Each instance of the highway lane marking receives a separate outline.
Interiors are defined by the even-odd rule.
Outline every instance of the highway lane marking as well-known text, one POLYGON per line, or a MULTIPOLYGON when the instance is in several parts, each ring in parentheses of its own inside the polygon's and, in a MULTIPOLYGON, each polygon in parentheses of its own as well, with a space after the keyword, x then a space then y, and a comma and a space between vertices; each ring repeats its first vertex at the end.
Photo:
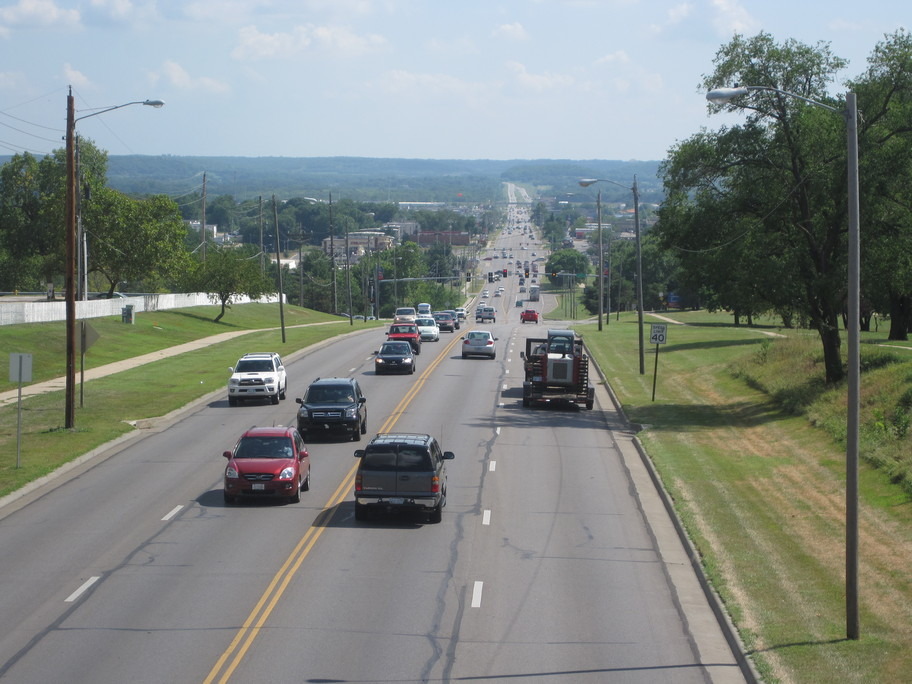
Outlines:
POLYGON ((74 602, 92 586, 101 579, 99 575, 91 577, 69 596, 65 600, 65 602, 74 602))
POLYGON ((475 581, 472 594, 471 605, 472 608, 477 608, 481 606, 483 583, 482 581, 475 581))
POLYGON ((494 472, 496 469, 496 461, 491 461, 489 465, 489 472, 494 472))
MULTIPOLYGON (((304 561, 326 529, 337 507, 346 497, 353 487, 357 461, 348 472, 289 556, 279 569, 227 648, 219 658, 203 682, 209 684, 216 681, 222 684, 229 680, 249 650, 304 561)), ((379 432, 389 432, 417 394, 435 368, 446 358, 448 353, 461 338, 454 338, 445 349, 422 373, 380 428, 379 432)))
POLYGON ((491 515, 491 511, 490 509, 486 509, 483 513, 483 517, 482 524, 488 526, 486 525, 490 525, 491 515))
POLYGON ((501 427, 498 426, 495 430, 495 434, 499 436, 501 432, 501 427))
POLYGON ((182 505, 178 505, 164 516, 161 520, 167 522, 185 507, 182 505))

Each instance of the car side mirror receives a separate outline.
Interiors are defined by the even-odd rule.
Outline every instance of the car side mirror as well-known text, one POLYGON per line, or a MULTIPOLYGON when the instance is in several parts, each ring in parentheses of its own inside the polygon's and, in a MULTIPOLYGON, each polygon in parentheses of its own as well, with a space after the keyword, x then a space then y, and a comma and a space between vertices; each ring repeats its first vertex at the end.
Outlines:
POLYGON ((378 355, 379 353, 378 349, 377 351, 376 349, 373 353, 374 355, 378 355))
POLYGON ((234 368, 232 367, 228 367, 229 373, 233 374, 234 372, 234 368))
POLYGON ((224 451, 223 453, 223 457, 230 460, 232 457, 232 451, 224 451))
POLYGON ((298 460, 302 462, 305 458, 309 456, 309 453, 305 448, 298 453, 298 460))
POLYGON ((522 351, 520 353, 520 358, 524 360, 525 358, 525 353, 526 352, 522 351))
POLYGON ((444 451, 443 454, 443 459, 447 460, 451 460, 455 458, 455 456, 454 452, 448 451, 444 451))
POLYGON ((303 405, 304 401, 303 402, 303 398, 298 397, 294 399, 296 403, 299 404, 303 405))
POLYGON ((365 450, 355 450, 354 453, 354 457, 360 459, 361 457, 362 459, 365 454, 365 450))
POLYGON ((358 402, 359 404, 363 404, 366 403, 366 397, 363 397, 363 396, 359 398, 358 402))

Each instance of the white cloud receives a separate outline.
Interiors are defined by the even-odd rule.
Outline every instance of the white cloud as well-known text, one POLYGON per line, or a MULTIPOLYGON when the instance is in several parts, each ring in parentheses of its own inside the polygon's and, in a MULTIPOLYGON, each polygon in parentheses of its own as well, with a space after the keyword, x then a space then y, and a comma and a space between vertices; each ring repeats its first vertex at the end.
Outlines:
POLYGON ((570 85, 574 82, 573 78, 569 76, 547 72, 539 74, 534 74, 529 72, 524 65, 518 62, 512 61, 506 64, 507 69, 513 73, 517 81, 522 88, 539 92, 570 85))
POLYGON ((614 52, 603 56, 594 61, 596 65, 609 64, 626 64, 630 62, 630 56, 623 50, 618 50, 614 52))
POLYGON ((104 11, 111 17, 119 20, 124 19, 130 16, 134 9, 133 3, 129 0, 91 0, 91 4, 93 8, 104 11))
POLYGON ((389 94, 400 95, 415 95, 419 97, 445 95, 460 98, 466 97, 471 98, 486 91, 487 87, 480 84, 465 81, 446 74, 435 74, 411 72, 403 70, 390 70, 374 81, 374 85, 389 94))
POLYGON ((254 26, 247 26, 238 31, 238 44, 231 53, 235 59, 253 59, 286 58, 296 55, 312 47, 325 49, 346 56, 357 56, 380 49, 386 42, 383 37, 375 34, 358 35, 346 27, 325 26, 306 25, 293 27, 290 32, 263 33, 254 26))
POLYGON ((78 10, 62 9, 52 0, 20 0, 14 5, 0 7, 0 26, 20 26, 28 28, 40 27, 44 28, 58 26, 66 28, 78 27, 80 23, 80 14, 78 10))
POLYGON ((69 63, 65 63, 63 67, 64 75, 67 83, 78 88, 83 88, 91 85, 90 79, 81 72, 73 68, 69 63))
POLYGON ((712 23, 718 34, 728 37, 734 33, 751 34, 759 27, 758 23, 742 5, 736 0, 712 0, 712 4, 717 11, 712 23))
POLYGON ((502 38, 511 40, 522 41, 528 40, 529 36, 522 24, 518 22, 507 24, 503 24, 494 29, 492 33, 492 38, 502 38))
POLYGON ((692 4, 684 2, 674 6, 666 11, 664 22, 650 24, 648 28, 651 33, 656 34, 660 34, 670 27, 678 24, 684 21, 692 12, 694 8, 692 4))
POLYGON ((219 80, 207 77, 192 77, 179 63, 169 60, 162 65, 161 74, 151 74, 154 81, 163 78, 170 84, 182 90, 196 90, 215 94, 227 92, 229 88, 227 84, 219 80))

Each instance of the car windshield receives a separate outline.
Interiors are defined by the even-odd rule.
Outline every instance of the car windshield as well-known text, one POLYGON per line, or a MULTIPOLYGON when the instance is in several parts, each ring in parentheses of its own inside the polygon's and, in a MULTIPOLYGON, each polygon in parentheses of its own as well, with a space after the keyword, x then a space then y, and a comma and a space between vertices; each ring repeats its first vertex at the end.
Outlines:
POLYGON ((409 333, 414 332, 414 328, 410 326, 398 325, 400 326, 392 326, 390 332, 394 334, 405 334, 409 333))
POLYGON ((468 335, 468 339, 475 340, 486 340, 489 338, 489 334, 485 332, 469 332, 468 335))
POLYGON ((293 457, 293 450, 291 441, 288 437, 280 436, 270 436, 268 437, 246 437, 241 440, 236 449, 235 458, 274 458, 281 459, 293 457))
POLYGON ((404 343, 402 344, 386 344, 381 347, 380 354, 407 355, 410 353, 410 346, 404 343))
POLYGON ((266 359, 260 360, 242 360, 238 362, 235 371, 238 372, 270 372, 274 370, 271 360, 266 359))
POLYGON ((417 319, 416 324, 420 327, 427 326, 432 327, 435 325, 435 321, 432 319, 422 318, 424 319, 417 319))
POLYGON ((351 388, 344 386, 318 386, 309 388, 305 399, 306 403, 337 403, 354 402, 354 397, 351 388))

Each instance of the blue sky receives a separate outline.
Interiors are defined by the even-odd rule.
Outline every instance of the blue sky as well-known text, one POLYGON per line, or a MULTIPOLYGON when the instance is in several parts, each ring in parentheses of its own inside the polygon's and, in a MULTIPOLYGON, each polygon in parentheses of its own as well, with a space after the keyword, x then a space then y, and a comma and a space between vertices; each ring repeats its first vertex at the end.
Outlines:
POLYGON ((858 77, 877 42, 910 22, 909 2, 821 0, 226 0, 0 0, 0 155, 27 150, 39 156, 63 145, 67 87, 73 87, 78 118, 98 108, 151 98, 167 101, 162 110, 136 106, 79 121, 76 129, 111 154, 263 156, 349 156, 454 159, 663 159, 671 146, 706 126, 716 128, 723 120, 708 117, 699 82, 711 70, 714 53, 737 32, 750 36, 766 30, 778 41, 829 42, 834 53, 851 61, 843 78, 858 77))

